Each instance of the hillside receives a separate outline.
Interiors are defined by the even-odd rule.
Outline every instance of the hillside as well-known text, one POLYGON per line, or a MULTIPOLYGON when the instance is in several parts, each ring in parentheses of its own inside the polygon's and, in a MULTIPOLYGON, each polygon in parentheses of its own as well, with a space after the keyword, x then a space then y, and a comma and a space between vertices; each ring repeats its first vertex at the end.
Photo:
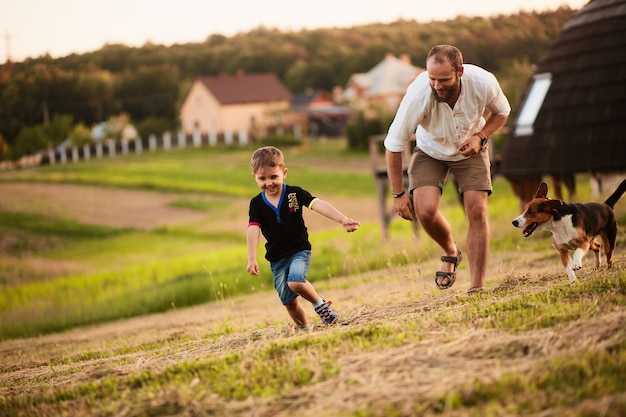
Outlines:
MULTIPOLYGON (((618 258, 618 267, 605 279, 620 280, 622 305, 605 304, 604 295, 584 293, 598 273, 581 273, 583 282, 579 297, 592 299, 579 318, 565 317, 552 325, 516 332, 490 328, 490 316, 472 318, 468 312, 497 309, 489 306, 533 302, 542 309, 542 293, 564 292, 565 280, 554 258, 537 261, 531 252, 524 257, 499 256, 492 261, 491 291, 477 299, 467 299, 462 293, 467 279, 464 273, 454 289, 440 294, 419 269, 385 271, 372 275, 340 278, 322 287, 348 325, 326 328, 317 324, 312 334, 296 335, 272 292, 184 310, 137 318, 38 338, 2 342, 1 408, 20 415, 181 415, 288 416, 296 413, 301 416, 390 415, 476 415, 482 410, 491 410, 492 415, 596 415, 619 416, 626 408, 626 392, 608 389, 584 395, 569 393, 568 367, 580 380, 573 383, 572 392, 583 389, 576 384, 603 384, 593 358, 613 351, 620 371, 616 378, 623 378, 626 311, 623 306, 624 273, 616 277, 626 258, 622 252, 618 258), (263 374, 277 367, 287 367, 286 379, 269 396, 246 395, 242 399, 218 394, 221 384, 233 386, 232 391, 262 390, 266 376, 274 386, 276 374, 263 374), (563 382, 545 392, 538 384, 553 373, 562 374, 563 382), (234 357, 241 359, 212 378, 208 375, 215 365, 234 357), (311 382, 298 383, 297 374, 302 367, 311 371, 311 382), (7 407, 7 402, 27 402, 20 410, 7 407), (330 376, 322 368, 328 366, 336 368, 330 376), (258 352, 275 352, 267 357, 258 352), (496 393, 488 389, 494 382, 496 393)), ((425 272, 434 269, 435 262, 419 266, 425 272)))
MULTIPOLYGON (((557 255, 544 237, 532 242, 519 237, 514 251, 494 249, 489 265, 488 292, 470 299, 464 293, 470 283, 466 261, 460 266, 460 277, 453 288, 444 292, 437 290, 431 276, 438 264, 437 253, 431 253, 423 263, 337 277, 315 284, 319 291, 333 302, 342 318, 341 325, 325 327, 317 323, 310 334, 296 334, 272 290, 192 307, 91 326, 48 335, 0 342, 0 415, 223 416, 422 416, 445 415, 622 416, 626 409, 626 327, 626 285, 624 236, 621 230, 614 269, 592 270, 590 255, 576 285, 568 285, 557 255)), ((99 190, 97 199, 92 188, 73 185, 27 185, 4 183, 0 185, 0 210, 27 210, 30 201, 45 199, 47 210, 61 210, 72 217, 89 219, 101 199, 124 207, 108 213, 150 213, 143 218, 138 215, 136 227, 149 227, 176 220, 181 212, 163 204, 173 196, 129 190, 99 190), (94 204, 75 204, 77 197, 94 204)), ((358 217, 363 221, 376 221, 377 212, 363 208, 358 217)), ((402 243, 419 247, 424 236, 402 243)), ((121 220, 109 215, 105 221, 122 227, 121 220)), ((246 222, 244 209, 232 223, 246 222)), ((365 203, 349 205, 354 209, 372 206, 365 203)), ((334 199, 342 207, 349 199, 334 199)))

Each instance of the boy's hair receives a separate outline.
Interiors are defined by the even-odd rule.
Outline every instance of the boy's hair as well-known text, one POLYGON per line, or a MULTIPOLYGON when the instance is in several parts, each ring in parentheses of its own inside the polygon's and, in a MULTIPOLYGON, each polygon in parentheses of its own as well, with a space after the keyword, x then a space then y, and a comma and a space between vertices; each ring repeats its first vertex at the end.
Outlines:
POLYGON ((426 60, 426 64, 432 57, 435 62, 441 64, 447 61, 450 63, 455 72, 458 72, 463 64, 463 59, 461 51, 457 48, 451 45, 435 45, 430 51, 426 60))
POLYGON ((278 148, 271 146, 266 146, 258 149, 254 152, 251 158, 252 173, 256 172, 260 169, 268 167, 278 167, 284 170, 284 157, 282 152, 278 148))

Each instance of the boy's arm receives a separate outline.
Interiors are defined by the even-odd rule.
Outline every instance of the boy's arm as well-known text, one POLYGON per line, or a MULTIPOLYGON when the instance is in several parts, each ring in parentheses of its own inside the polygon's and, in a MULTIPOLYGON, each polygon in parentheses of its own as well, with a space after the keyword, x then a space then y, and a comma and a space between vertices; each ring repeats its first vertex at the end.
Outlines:
POLYGON ((348 217, 341 212, 331 204, 324 200, 317 198, 312 203, 310 207, 313 210, 323 215, 328 218, 337 222, 341 224, 347 232, 352 232, 358 229, 360 225, 360 223, 348 217))
POLYGON ((258 275, 259 271, 259 266, 257 260, 257 250, 260 238, 260 226, 253 224, 249 224, 247 231, 247 251, 248 255, 247 268, 247 272, 254 276, 258 275))

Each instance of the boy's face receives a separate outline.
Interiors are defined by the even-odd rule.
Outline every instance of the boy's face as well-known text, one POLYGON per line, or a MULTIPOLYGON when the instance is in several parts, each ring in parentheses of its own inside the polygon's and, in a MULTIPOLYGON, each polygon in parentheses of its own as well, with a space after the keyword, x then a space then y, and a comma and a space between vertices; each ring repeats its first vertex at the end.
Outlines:
POLYGON ((282 187, 287 174, 287 169, 278 167, 265 167, 257 170, 253 175, 257 184, 262 191, 265 192, 266 196, 279 196, 282 190, 282 187))

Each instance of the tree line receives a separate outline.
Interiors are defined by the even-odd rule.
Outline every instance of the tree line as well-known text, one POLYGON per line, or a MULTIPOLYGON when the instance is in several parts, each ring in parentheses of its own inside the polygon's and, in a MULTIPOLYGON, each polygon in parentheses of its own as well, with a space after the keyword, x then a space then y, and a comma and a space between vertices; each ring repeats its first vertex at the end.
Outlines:
POLYGON ((261 26, 253 30, 229 37, 213 33, 203 42, 167 46, 148 43, 139 48, 110 43, 95 51, 53 59, 48 55, 17 62, 7 62, 0 66, 0 159, 12 159, 60 143, 71 135, 76 141, 87 140, 90 126, 120 114, 126 115, 142 135, 173 130, 178 127, 178 110, 193 80, 199 76, 233 74, 240 69, 248 73, 270 72, 276 74, 295 95, 308 89, 331 91, 336 86, 344 87, 352 74, 368 71, 383 59, 386 53, 409 54, 414 65, 423 67, 427 53, 433 45, 443 43, 455 44, 462 50, 466 62, 479 65, 495 73, 515 110, 536 64, 575 10, 564 6, 551 11, 529 12, 488 17, 458 17, 451 20, 422 23, 412 20, 400 20, 387 24, 373 24, 344 28, 330 28, 285 32, 261 26))

